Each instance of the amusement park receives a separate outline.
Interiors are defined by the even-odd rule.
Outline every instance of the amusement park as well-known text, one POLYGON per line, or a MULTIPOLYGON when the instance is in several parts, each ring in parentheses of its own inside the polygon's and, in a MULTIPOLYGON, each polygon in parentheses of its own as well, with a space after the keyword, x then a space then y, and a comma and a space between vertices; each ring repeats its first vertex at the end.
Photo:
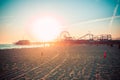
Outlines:
POLYGON ((114 40, 112 39, 112 35, 110 34, 105 34, 95 35, 91 33, 88 33, 84 35, 77 38, 72 37, 68 31, 62 31, 58 37, 53 41, 47 41, 35 42, 31 42, 28 40, 20 40, 14 44, 19 45, 23 45, 38 44, 51 44, 49 45, 54 44, 60 44, 58 45, 63 44, 64 44, 64 45, 69 43, 69 44, 73 45, 71 44, 97 44, 95 45, 101 44, 112 45, 110 46, 117 45, 120 49, 120 40, 114 40))

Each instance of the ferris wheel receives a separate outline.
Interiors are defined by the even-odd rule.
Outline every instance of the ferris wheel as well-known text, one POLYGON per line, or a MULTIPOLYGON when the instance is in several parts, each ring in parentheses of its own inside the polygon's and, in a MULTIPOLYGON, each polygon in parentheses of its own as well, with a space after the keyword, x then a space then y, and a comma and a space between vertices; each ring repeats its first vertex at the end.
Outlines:
POLYGON ((62 31, 60 35, 60 39, 63 40, 67 40, 71 38, 69 32, 67 31, 62 31))

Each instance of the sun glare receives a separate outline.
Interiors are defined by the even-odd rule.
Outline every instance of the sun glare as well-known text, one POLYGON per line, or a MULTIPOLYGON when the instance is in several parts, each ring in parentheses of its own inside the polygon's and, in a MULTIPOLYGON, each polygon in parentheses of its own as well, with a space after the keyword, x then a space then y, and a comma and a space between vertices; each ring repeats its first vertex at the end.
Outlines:
POLYGON ((59 22, 55 19, 51 17, 42 17, 44 18, 35 19, 37 20, 33 21, 31 29, 32 31, 32 35, 36 38, 40 40, 47 41, 51 41, 55 39, 56 39, 60 32, 60 26, 61 26, 59 22))

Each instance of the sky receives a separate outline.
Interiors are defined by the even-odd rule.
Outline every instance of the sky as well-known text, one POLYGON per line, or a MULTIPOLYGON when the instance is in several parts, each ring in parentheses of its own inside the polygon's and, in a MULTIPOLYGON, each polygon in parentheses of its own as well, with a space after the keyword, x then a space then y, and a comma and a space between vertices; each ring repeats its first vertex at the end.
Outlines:
POLYGON ((15 42, 23 38, 23 36, 27 39, 32 40, 30 41, 34 41, 36 40, 32 38, 26 30, 26 26, 30 25, 30 23, 28 22, 32 21, 30 20, 37 16, 49 15, 57 17, 61 22, 62 29, 63 31, 67 31, 69 32, 71 36, 73 36, 77 38, 86 34, 89 32, 95 35, 106 34, 111 34, 113 39, 120 39, 120 1, 118 0, 0 0, 0 43, 8 43, 15 42))

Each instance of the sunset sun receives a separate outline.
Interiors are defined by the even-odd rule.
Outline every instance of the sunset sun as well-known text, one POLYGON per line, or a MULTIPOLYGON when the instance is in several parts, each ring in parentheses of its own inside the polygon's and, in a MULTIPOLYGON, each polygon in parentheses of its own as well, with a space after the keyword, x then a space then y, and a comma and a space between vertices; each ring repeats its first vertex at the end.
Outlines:
POLYGON ((49 16, 41 18, 34 20, 36 21, 33 21, 31 29, 32 32, 31 32, 34 37, 40 40, 46 41, 50 41, 56 39, 60 32, 60 26, 61 26, 59 22, 59 21, 52 17, 47 17, 49 16))

